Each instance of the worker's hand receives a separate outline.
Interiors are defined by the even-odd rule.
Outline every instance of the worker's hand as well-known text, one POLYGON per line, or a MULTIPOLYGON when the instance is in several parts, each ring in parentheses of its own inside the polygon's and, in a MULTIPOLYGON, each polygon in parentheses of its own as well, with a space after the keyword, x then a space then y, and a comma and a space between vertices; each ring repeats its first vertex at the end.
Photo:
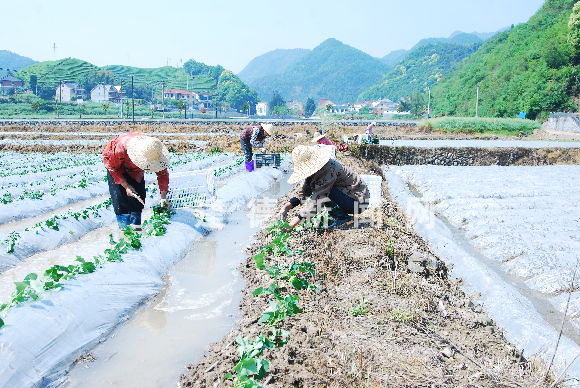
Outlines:
POLYGON ((171 210, 171 205, 169 201, 167 199, 163 198, 161 198, 159 204, 160 206, 168 209, 171 210))
POLYGON ((280 220, 284 221, 285 223, 287 216, 288 210, 284 205, 279 212, 278 215, 280 220))
POLYGON ((137 197, 138 195, 134 188, 130 185, 128 185, 125 187, 127 196, 133 197, 137 197))
POLYGON ((262 153, 266 153, 266 149, 262 147, 261 149, 260 147, 260 152, 262 153))

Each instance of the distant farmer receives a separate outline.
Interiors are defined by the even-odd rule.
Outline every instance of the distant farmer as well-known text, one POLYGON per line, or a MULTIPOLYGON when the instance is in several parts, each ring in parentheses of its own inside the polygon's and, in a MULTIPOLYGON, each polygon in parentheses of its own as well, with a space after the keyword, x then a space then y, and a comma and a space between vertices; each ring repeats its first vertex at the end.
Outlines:
POLYGON ((240 133, 240 143, 245 156, 246 171, 250 172, 254 170, 254 162, 252 159, 253 155, 252 151, 252 147, 259 148, 261 153, 265 153, 264 142, 265 138, 273 134, 273 124, 262 124, 248 127, 240 133))
POLYGON ((120 134, 107 144, 102 154, 104 164, 108 172, 107 174, 110 194, 119 227, 123 229, 130 224, 135 230, 140 230, 141 224, 141 215, 144 205, 146 195, 144 175, 146 171, 156 172, 162 203, 167 204, 166 196, 168 191, 169 175, 167 168, 169 164, 169 152, 159 139, 136 132, 120 134))
POLYGON ((349 167, 342 164, 331 157, 333 151, 332 147, 315 148, 299 145, 293 150, 292 155, 294 170, 293 174, 289 177, 288 182, 294 184, 304 181, 296 193, 296 197, 292 197, 287 203, 283 205, 279 213, 280 218, 285 220, 289 210, 302 204, 301 212, 288 224, 293 228, 300 223, 302 219, 314 216, 325 202, 334 201, 345 213, 352 214, 359 213, 367 207, 370 195, 367 186, 359 175, 349 167))
POLYGON ((311 142, 323 145, 335 145, 335 143, 334 143, 327 138, 324 134, 320 133, 318 135, 314 136, 311 142))
POLYGON ((370 144, 372 139, 373 129, 376 124, 376 122, 372 122, 367 126, 366 133, 366 137, 368 144, 370 144))

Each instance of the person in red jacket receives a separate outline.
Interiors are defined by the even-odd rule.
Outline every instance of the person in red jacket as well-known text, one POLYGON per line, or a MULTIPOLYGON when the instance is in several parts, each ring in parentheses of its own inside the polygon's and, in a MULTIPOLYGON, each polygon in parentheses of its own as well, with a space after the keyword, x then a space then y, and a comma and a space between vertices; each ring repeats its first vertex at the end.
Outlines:
POLYGON ((169 184, 169 174, 167 168, 169 164, 169 152, 159 139, 136 132, 120 134, 107 144, 102 154, 103 163, 106 167, 110 194, 119 227, 123 229, 130 224, 135 230, 140 230, 141 222, 141 215, 144 205, 146 195, 144 175, 146 171, 156 172, 162 202, 168 206, 166 198, 169 184))
POLYGON ((250 172, 254 170, 254 162, 252 159, 253 155, 252 151, 252 147, 259 148, 262 153, 265 153, 264 143, 265 137, 272 135, 274 126, 271 124, 259 124, 261 125, 247 127, 240 134, 240 143, 245 156, 246 171, 250 172))

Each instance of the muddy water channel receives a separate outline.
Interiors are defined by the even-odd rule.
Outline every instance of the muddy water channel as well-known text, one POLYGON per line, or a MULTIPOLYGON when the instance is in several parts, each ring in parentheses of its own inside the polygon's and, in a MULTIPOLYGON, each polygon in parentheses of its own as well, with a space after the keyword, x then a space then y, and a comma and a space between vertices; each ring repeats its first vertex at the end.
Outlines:
MULTIPOLYGON (((260 214, 256 214, 255 207, 229 214, 223 228, 194 243, 187 255, 173 266, 165 276, 166 287, 137 311, 135 315, 110 334, 107 340, 99 345, 77 363, 69 373, 69 383, 65 386, 86 388, 97 387, 169 387, 177 385, 180 375, 186 371, 185 366, 200 359, 209 344, 218 341, 235 326, 239 318, 240 292, 245 284, 235 268, 246 258, 242 250, 251 242, 252 236, 260 227, 260 214)), ((259 198, 270 203, 290 190, 291 186, 286 183, 286 175, 259 198)))

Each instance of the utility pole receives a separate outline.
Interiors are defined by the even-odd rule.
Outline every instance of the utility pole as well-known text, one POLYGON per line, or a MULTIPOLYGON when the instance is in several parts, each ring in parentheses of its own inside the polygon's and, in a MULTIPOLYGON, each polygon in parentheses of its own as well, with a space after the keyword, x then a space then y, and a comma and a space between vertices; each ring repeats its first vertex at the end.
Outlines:
POLYGON ((479 94, 479 90, 480 86, 481 85, 477 84, 476 95, 476 103, 475 116, 477 119, 478 115, 478 106, 479 94))
POLYGON ((428 80, 428 99, 427 114, 429 119, 430 117, 430 101, 431 97, 430 86, 431 82, 432 81, 428 80))
POLYGON ((163 79, 162 84, 162 118, 165 119, 165 113, 164 96, 165 82, 163 79))
POLYGON ((135 121, 135 112, 134 107, 135 109, 134 102, 134 77, 132 74, 131 78, 131 82, 132 96, 132 118, 133 124, 135 121))
POLYGON ((121 107, 121 111, 120 118, 123 119, 123 106, 124 102, 123 95, 123 80, 121 77, 120 82, 120 93, 121 107))

